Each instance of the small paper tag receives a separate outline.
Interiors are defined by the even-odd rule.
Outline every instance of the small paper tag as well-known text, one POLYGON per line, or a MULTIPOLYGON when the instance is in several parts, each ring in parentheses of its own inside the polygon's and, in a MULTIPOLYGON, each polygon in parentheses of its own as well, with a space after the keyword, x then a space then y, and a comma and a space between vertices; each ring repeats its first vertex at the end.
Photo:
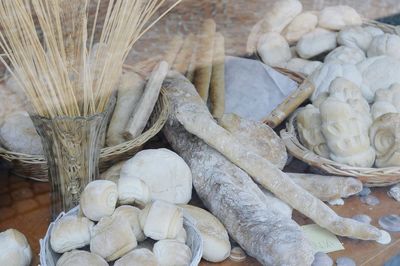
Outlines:
POLYGON ((306 225, 302 226, 303 231, 310 242, 310 243, 316 252, 322 252, 327 253, 336 251, 340 250, 344 250, 344 247, 335 235, 325 229, 321 227, 316 224, 308 224, 310 225, 306 225))

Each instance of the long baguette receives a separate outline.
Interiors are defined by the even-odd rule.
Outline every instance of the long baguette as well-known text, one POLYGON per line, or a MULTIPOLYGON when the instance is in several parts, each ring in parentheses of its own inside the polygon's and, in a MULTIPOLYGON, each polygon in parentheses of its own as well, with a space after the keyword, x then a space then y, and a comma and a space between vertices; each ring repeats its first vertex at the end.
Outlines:
POLYGON ((142 97, 139 102, 135 108, 133 113, 127 124, 124 134, 125 138, 129 139, 133 139, 140 135, 145 127, 148 121, 156 103, 161 89, 162 83, 167 74, 168 70, 168 65, 164 60, 158 65, 156 66, 151 75, 147 83, 142 97))
POLYGON ((334 176, 326 176, 309 174, 287 173, 294 182, 302 187, 308 191, 316 197, 323 201, 329 201, 341 198, 346 198, 352 195, 359 193, 362 189, 363 185, 360 181, 354 178, 334 176))
MULTIPOLYGON (((244 248, 249 255, 254 257, 265 266, 286 265, 290 266, 309 265, 313 262, 313 251, 298 225, 292 220, 288 214, 279 209, 282 204, 277 203, 278 199, 271 195, 265 196, 258 187, 245 172, 228 160, 221 154, 196 137, 187 132, 176 119, 176 113, 172 112, 163 130, 165 136, 175 151, 187 162, 191 169, 193 178, 193 184, 200 198, 206 206, 224 225, 233 239, 244 248)), ((174 101, 173 105, 178 104, 174 101)))
POLYGON ((212 64, 214 48, 214 42, 216 30, 216 25, 213 19, 208 19, 203 22, 202 30, 198 37, 198 47, 196 51, 196 67, 194 75, 194 85, 204 102, 207 102, 209 93, 209 88, 211 79, 212 69, 212 64))
POLYGON ((143 78, 139 75, 131 71, 127 71, 122 75, 118 90, 117 99, 116 105, 109 125, 106 137, 106 142, 108 146, 114 146, 124 142, 123 132, 129 120, 130 116, 141 97, 143 93, 145 82, 143 78))
POLYGON ((210 98, 212 114, 214 118, 219 119, 223 116, 225 108, 225 44, 224 37, 221 33, 217 33, 216 36, 214 46, 213 60, 212 69, 212 73, 210 85, 210 98))
POLYGON ((169 66, 172 66, 175 61, 178 54, 184 42, 183 37, 180 35, 175 35, 169 44, 163 60, 167 62, 169 66))
POLYGON ((195 90, 191 83, 181 76, 176 75, 163 82, 168 92, 168 97, 173 106, 173 111, 177 119, 184 127, 187 131, 196 136, 221 153, 232 162, 245 171, 259 184, 270 191, 279 198, 314 221, 316 223, 337 235, 366 240, 378 240, 381 235, 380 230, 371 225, 363 224, 352 219, 340 217, 331 209, 318 199, 292 181, 288 175, 284 173, 267 160, 255 153, 246 149, 226 130, 221 127, 215 122, 204 103, 195 90))
POLYGON ((190 64, 191 64, 192 55, 194 54, 195 41, 196 39, 194 34, 189 34, 186 38, 183 44, 182 48, 176 57, 175 61, 172 67, 172 69, 177 71, 183 74, 184 75, 188 72, 190 64))

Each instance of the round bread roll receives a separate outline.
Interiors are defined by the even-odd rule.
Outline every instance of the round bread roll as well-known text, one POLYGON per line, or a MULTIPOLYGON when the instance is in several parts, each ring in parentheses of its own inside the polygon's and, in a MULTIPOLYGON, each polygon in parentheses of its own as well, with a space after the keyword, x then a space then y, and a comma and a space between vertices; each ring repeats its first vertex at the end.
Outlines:
POLYGON ((273 66, 280 66, 286 62, 291 59, 291 52, 288 44, 285 38, 278 33, 270 32, 262 35, 259 40, 257 47, 257 51, 261 58, 264 63, 273 66))
POLYGON ((5 118, 9 115, 15 112, 22 111, 24 111, 24 107, 22 103, 22 101, 19 95, 11 88, 7 85, 2 85, 1 83, 0 88, 0 104, 1 102, 0 109, 0 125, 1 125, 5 118))
POLYGON ((159 265, 157 259, 153 253, 153 252, 147 249, 143 248, 141 249, 136 249, 130 252, 115 262, 114 266, 157 266, 159 265))
POLYGON ((169 239, 173 239, 177 238, 178 234, 183 228, 183 216, 182 209, 172 204, 166 202, 160 201, 156 201, 152 203, 147 205, 142 211, 139 217, 141 226, 146 236, 151 238, 155 240, 169 239))
POLYGON ((138 242, 139 241, 144 241, 146 238, 141 228, 139 220, 139 217, 141 210, 137 208, 132 206, 125 205, 119 207, 114 211, 113 216, 117 218, 118 219, 122 219, 128 221, 135 236, 138 242))
POLYGON ((118 181, 118 198, 120 204, 135 204, 141 206, 143 206, 150 202, 151 202, 151 195, 149 186, 147 186, 145 182, 138 178, 131 177, 133 178, 120 178, 118 181))
POLYGON ((65 216, 58 220, 53 227, 50 238, 50 243, 53 250, 58 253, 64 253, 64 252, 83 247, 89 244, 91 236, 90 235, 91 230, 94 225, 94 223, 85 217, 69 216, 65 216))
POLYGON ((154 254, 158 261, 160 266, 172 266, 170 265, 179 266, 186 266, 190 265, 192 255, 189 247, 183 243, 178 241, 174 240, 167 239, 169 240, 161 240, 155 243, 153 250, 154 254))
POLYGON ((362 17, 358 14, 356 10, 349 6, 340 5, 338 6, 325 7, 320 13, 319 16, 319 25, 320 27, 332 30, 340 30, 348 26, 357 26, 362 24, 362 17))
POLYGON ((78 250, 72 250, 74 251, 67 252, 63 254, 57 262, 56 266, 75 266, 79 265, 92 266, 108 266, 108 264, 104 259, 97 255, 86 251, 78 250))
POLYGON ((302 36, 315 29, 318 23, 318 16, 312 12, 304 12, 295 17, 291 23, 283 30, 282 34, 290 44, 292 44, 298 41, 302 36))
POLYGON ((178 233, 177 237, 175 239, 180 242, 185 243, 186 243, 187 239, 187 234, 185 229, 183 227, 178 233))
POLYGON ((0 265, 25 266, 30 265, 32 257, 31 249, 28 243, 26 238, 23 234, 18 231, 14 229, 9 229, 0 233, 0 265))
POLYGON ((117 185, 111 181, 105 180, 95 180, 97 181, 90 182, 85 188, 81 195, 80 204, 83 214, 91 220, 95 221, 99 221, 103 217, 112 215, 115 209, 118 198, 118 194, 117 185))
MULTIPOLYGON (((121 179, 128 178, 138 178, 144 182, 149 189, 151 196, 151 200, 161 200, 177 204, 187 204, 191 198, 192 186, 192 177, 191 170, 181 157, 175 153, 167 149, 161 148, 163 149, 154 149, 144 150, 138 153, 124 164, 121 170, 120 177, 121 179)), ((125 188, 120 187, 120 191, 125 188)))
POLYGON ((14 152, 27 154, 32 155, 38 155, 43 154, 43 150, 41 141, 40 137, 36 131, 32 121, 27 112, 15 112, 6 117, 3 123, 0 128, 0 141, 5 148, 9 150, 14 152))
POLYGON ((299 56, 304 59, 308 59, 323 53, 334 49, 337 45, 336 38, 338 33, 321 28, 317 28, 312 31, 302 36, 296 45, 296 50, 299 56))
POLYGON ((107 261, 112 261, 117 259, 123 256, 132 250, 137 246, 137 241, 129 223, 129 222, 123 219, 119 219, 114 217, 104 217, 99 221, 97 225, 93 227, 92 232, 92 237, 90 243, 90 251, 97 254, 103 258, 107 261))

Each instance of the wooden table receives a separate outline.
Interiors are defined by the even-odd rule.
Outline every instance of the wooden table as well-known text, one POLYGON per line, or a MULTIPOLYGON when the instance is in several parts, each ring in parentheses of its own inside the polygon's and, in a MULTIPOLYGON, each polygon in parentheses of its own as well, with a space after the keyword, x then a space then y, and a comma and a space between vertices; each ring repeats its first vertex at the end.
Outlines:
MULTIPOLYGON (((32 181, 9 175, 6 170, 0 170, 0 232, 9 228, 14 228, 20 231, 26 235, 33 250, 34 257, 32 265, 38 265, 39 261, 39 239, 45 235, 50 219, 50 213, 49 208, 50 204, 49 195, 50 189, 49 184, 32 181)), ((377 266, 382 265, 393 256, 400 253, 400 233, 391 233, 392 241, 389 245, 381 245, 371 241, 361 241, 344 238, 339 238, 346 250, 328 253, 334 259, 341 256, 347 256, 352 258, 360 265, 377 266)), ((345 200, 345 205, 332 207, 337 213, 343 216, 348 217, 358 214, 366 214, 372 217, 372 225, 378 225, 378 218, 383 215, 391 214, 395 213, 400 215, 400 203, 395 201, 387 196, 387 189, 383 188, 373 189, 372 194, 378 197, 382 203, 377 206, 369 206, 362 203, 357 196, 355 196, 345 200)), ((219 264, 215 264, 203 261, 200 265, 241 266, 260 265, 255 259, 248 257, 245 262, 238 263, 228 260, 219 264)), ((295 211, 294 218, 300 224, 308 224, 313 222, 295 211)))

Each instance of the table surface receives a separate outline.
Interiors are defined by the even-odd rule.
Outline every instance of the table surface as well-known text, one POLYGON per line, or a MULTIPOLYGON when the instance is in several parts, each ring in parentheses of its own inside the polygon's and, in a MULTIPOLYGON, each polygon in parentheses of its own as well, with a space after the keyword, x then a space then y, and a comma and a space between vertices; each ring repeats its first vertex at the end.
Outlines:
MULTIPOLYGON (((0 232, 9 228, 14 228, 25 234, 33 250, 34 257, 32 265, 38 265, 39 261, 39 240, 45 235, 50 219, 50 200, 49 198, 50 188, 48 183, 42 183, 20 178, 9 174, 4 170, 0 170, 0 232)), ((400 233, 391 233, 392 241, 389 245, 383 245, 370 241, 362 241, 345 238, 338 238, 343 244, 346 249, 328 254, 334 259, 341 256, 346 256, 350 257, 356 261, 357 265, 368 265, 375 266, 382 265, 392 257, 400 252, 400 233)), ((400 203, 395 201, 387 195, 387 188, 377 188, 372 190, 372 194, 379 198, 381 202, 378 206, 369 206, 361 202, 357 195, 345 200, 344 206, 333 206, 332 208, 340 215, 347 217, 351 217, 357 214, 366 214, 372 217, 372 224, 377 226, 379 217, 392 213, 400 214, 400 203)), ((227 260, 222 263, 216 264, 203 261, 200 265, 241 266, 260 265, 255 259, 248 257, 245 261, 240 263, 227 260)), ((294 212, 294 218, 300 225, 312 223, 313 222, 297 212, 294 212)))

